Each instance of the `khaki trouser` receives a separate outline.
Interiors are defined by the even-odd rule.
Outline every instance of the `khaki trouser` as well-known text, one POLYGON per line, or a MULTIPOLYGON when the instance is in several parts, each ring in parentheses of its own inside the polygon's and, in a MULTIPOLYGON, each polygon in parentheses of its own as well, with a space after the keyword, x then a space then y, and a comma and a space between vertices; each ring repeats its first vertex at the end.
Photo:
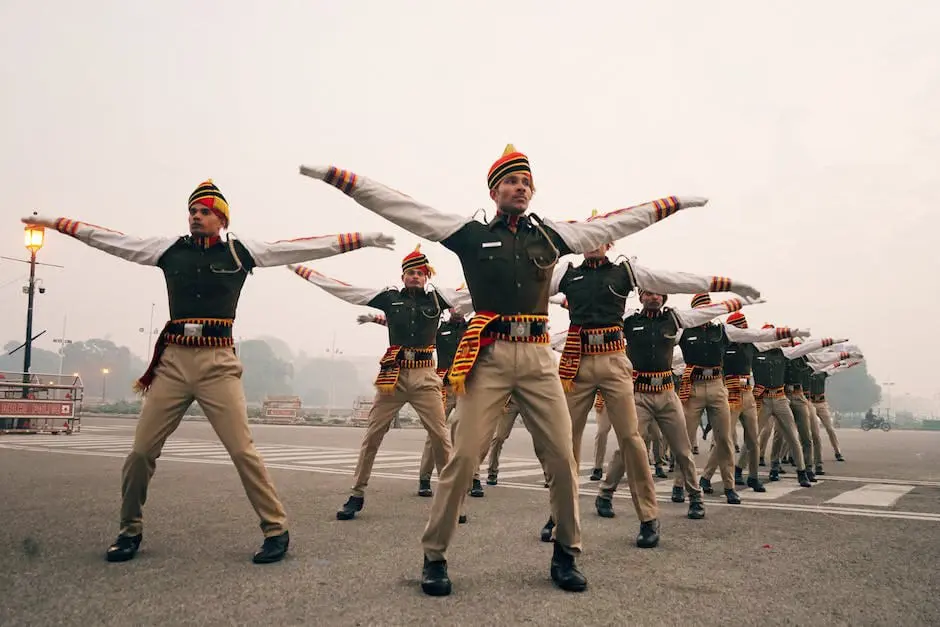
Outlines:
MULTIPOLYGON (((435 467, 434 460, 432 442, 430 434, 428 434, 425 441, 419 468, 419 480, 430 480, 435 467)), ((453 436, 456 426, 456 415, 454 412, 456 405, 456 396, 448 385, 446 392, 446 399, 444 407, 445 422, 449 424, 450 429, 451 441, 453 441, 453 436)), ((477 474, 474 478, 478 478, 477 474)))
POLYGON ((838 439, 834 427, 830 409, 826 401, 813 403, 818 417, 822 422, 825 429, 828 435, 829 440, 835 454, 841 456, 841 451, 838 439))
POLYGON ((442 471, 422 540, 425 556, 432 561, 442 560, 457 528, 458 518, 474 469, 480 463, 480 452, 492 436, 506 398, 511 394, 519 405, 526 428, 530 431, 535 449, 548 473, 552 516, 556 524, 552 535, 561 549, 574 555, 580 554, 581 546, 577 470, 573 455, 571 422, 552 350, 548 345, 498 340, 481 349, 474 367, 467 379, 466 393, 458 401, 459 418, 455 434, 454 454, 442 471))
POLYGON ((822 466, 821 449, 821 444, 819 427, 817 414, 814 405, 804 396, 804 402, 807 413, 808 421, 812 437, 813 451, 813 459, 815 466, 822 466))
MULTIPOLYGON (((642 432, 646 431, 650 422, 655 420, 673 453, 679 470, 676 474, 675 485, 685 487, 691 497, 702 498, 694 460, 691 455, 691 446, 680 400, 674 390, 653 393, 635 392, 635 402, 638 421, 638 429, 642 432)), ((624 461, 618 450, 609 463, 606 479, 600 483, 599 496, 610 498, 624 475, 624 461)))
POLYGON ((646 443, 648 448, 651 449, 652 458, 652 462, 656 467, 668 464, 668 446, 662 432, 655 421, 649 421, 646 433, 642 434, 646 443))
POLYGON ((144 400, 131 451, 123 465, 120 535, 133 536, 142 533, 142 510, 147 498, 148 487, 166 439, 176 430, 184 414, 193 401, 197 402, 231 458, 251 504, 261 521, 260 525, 265 537, 282 534, 287 528, 285 512, 262 460, 254 445, 248 422, 246 402, 241 379, 243 368, 233 348, 187 347, 169 344, 161 356, 152 385, 144 400))
POLYGON ((488 471, 488 476, 492 477, 498 475, 500 457, 503 446, 506 441, 511 434, 517 418, 521 415, 519 408, 514 404, 508 410, 504 408, 497 419, 494 433, 490 442, 483 452, 481 460, 485 459, 488 453, 489 458, 488 471))
MULTIPOLYGON (((742 424, 744 432, 744 445, 741 456, 736 465, 742 468, 746 467, 743 460, 747 459, 748 477, 756 479, 758 475, 759 456, 758 443, 758 420, 755 400, 751 389, 742 389, 741 405, 731 410, 731 420, 732 430, 736 432, 734 426, 738 420, 742 424)), ((717 467, 716 447, 711 452, 702 476, 710 480, 717 467)))
POLYGON ((450 434, 446 424, 442 399, 442 382, 433 367, 420 368, 402 368, 394 392, 390 394, 377 393, 369 414, 367 430, 362 442, 354 477, 354 484, 351 491, 353 496, 363 496, 369 480, 377 452, 395 416, 405 403, 411 403, 431 439, 433 459, 439 473, 451 456, 452 450, 450 434))
POLYGON ((569 413, 572 419, 573 449, 576 467, 580 468, 581 441, 589 413, 599 390, 605 401, 606 413, 617 438, 619 446, 618 456, 627 470, 627 479, 637 516, 642 523, 658 518, 658 508, 653 480, 649 465, 646 446, 639 432, 637 410, 634 399, 632 366, 623 351, 613 353, 594 355, 582 355, 579 369, 573 381, 573 389, 566 394, 569 413))
POLYGON ((703 409, 707 412, 708 420, 712 427, 712 436, 715 447, 711 454, 715 459, 715 463, 721 474, 723 485, 726 490, 734 488, 734 455, 731 419, 727 389, 722 378, 693 381, 690 398, 682 404, 686 422, 691 432, 697 429, 703 409))
MULTIPOLYGON (((799 470, 805 469, 805 464, 798 434, 798 430, 790 404, 786 397, 770 398, 765 396, 762 402, 762 408, 758 423, 762 425, 759 441, 766 442, 773 428, 775 439, 779 437, 781 442, 786 441, 792 451, 796 465, 799 470)), ((772 449, 772 462, 780 463, 779 448, 776 452, 772 449)), ((746 459, 747 449, 742 449, 741 460, 746 459)))
POLYGON ((607 444, 608 439, 611 428, 611 423, 608 417, 606 406, 596 411, 596 424, 597 430, 595 435, 594 454, 594 469, 603 468, 606 456, 607 444))
MULTIPOLYGON (((806 468, 812 469, 814 457, 813 442, 811 423, 811 417, 807 408, 807 402, 802 392, 792 392, 787 395, 794 418, 802 451, 802 455, 806 468)), ((791 445, 790 455, 796 457, 791 445)))

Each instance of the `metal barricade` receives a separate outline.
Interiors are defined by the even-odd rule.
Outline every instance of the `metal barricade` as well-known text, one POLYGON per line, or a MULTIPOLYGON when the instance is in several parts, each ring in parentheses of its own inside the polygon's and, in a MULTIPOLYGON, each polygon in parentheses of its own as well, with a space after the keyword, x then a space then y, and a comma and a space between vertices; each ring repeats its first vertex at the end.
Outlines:
POLYGON ((80 418, 83 393, 83 384, 80 376, 37 373, 28 373, 0 371, 0 434, 70 434, 80 431, 80 418))

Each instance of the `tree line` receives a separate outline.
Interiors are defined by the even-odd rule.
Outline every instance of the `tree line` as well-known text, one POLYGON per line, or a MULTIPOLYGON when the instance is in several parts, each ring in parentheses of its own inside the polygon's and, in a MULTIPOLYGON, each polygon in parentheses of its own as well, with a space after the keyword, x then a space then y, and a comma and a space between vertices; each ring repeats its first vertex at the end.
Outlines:
MULTIPOLYGON (((332 385, 334 407, 350 407, 357 396, 374 394, 372 383, 378 360, 355 362, 347 359, 310 356, 301 351, 295 355, 287 343, 273 336, 241 341, 236 348, 244 367, 243 382, 248 402, 259 403, 268 395, 298 395, 307 406, 327 406, 332 385)), ((146 369, 147 364, 127 348, 105 339, 93 338, 66 344, 61 354, 33 346, 31 372, 53 374, 61 372, 66 375, 79 373, 85 386, 86 402, 133 400, 132 384, 146 369)), ((827 395, 831 408, 840 413, 865 412, 881 399, 881 388, 863 364, 828 378, 827 395)), ((10 354, 21 342, 13 340, 4 345, 5 353, 0 358, 0 371, 21 372, 23 363, 23 350, 10 354)))

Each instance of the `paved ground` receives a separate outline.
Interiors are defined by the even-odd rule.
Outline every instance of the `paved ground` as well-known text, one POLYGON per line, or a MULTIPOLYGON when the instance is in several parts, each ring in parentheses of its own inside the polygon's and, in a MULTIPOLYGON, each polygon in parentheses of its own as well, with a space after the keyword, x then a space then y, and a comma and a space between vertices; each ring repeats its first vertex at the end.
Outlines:
MULTIPOLYGON (((547 498, 525 429, 517 428, 504 449, 500 486, 488 488, 484 499, 468 499, 471 521, 461 529, 449 553, 454 595, 443 599, 424 598, 418 586, 421 562, 419 539, 431 500, 415 496, 415 474, 424 431, 395 429, 388 435, 360 518, 349 522, 336 521, 334 511, 345 499, 362 429, 254 426, 256 438, 292 519, 292 549, 286 562, 265 566, 251 565, 249 556, 261 542, 257 524, 231 465, 206 423, 184 423, 168 444, 149 495, 144 545, 136 560, 123 564, 105 564, 102 553, 116 533, 120 468, 133 432, 133 420, 86 419, 81 433, 70 436, 0 436, 0 591, 0 625, 255 624, 410 624, 773 625, 940 625, 940 433, 839 431, 847 463, 826 462, 828 473, 812 490, 796 489, 791 471, 764 496, 743 490, 744 505, 732 508, 711 496, 705 521, 686 520, 685 507, 668 502, 669 481, 661 481, 663 541, 658 549, 644 552, 631 545, 637 524, 626 494, 618 494, 616 519, 600 519, 593 510, 594 486, 583 469, 582 518, 586 553, 580 561, 591 586, 585 594, 567 594, 553 588, 547 573, 551 547, 538 541, 537 533, 546 518, 547 498)), ((585 437, 585 458, 591 458, 593 431, 585 437)))

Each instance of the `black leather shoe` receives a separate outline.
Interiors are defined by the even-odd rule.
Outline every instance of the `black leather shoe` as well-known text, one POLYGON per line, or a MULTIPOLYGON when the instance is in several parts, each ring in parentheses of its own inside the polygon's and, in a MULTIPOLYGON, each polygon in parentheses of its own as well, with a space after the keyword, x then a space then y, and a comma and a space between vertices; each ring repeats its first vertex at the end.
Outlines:
POLYGON ((110 562, 120 562, 127 561, 133 558, 138 550, 142 540, 142 533, 135 536, 129 536, 119 535, 114 543, 108 547, 106 554, 106 560, 110 562))
POLYGON ((707 494, 712 494, 714 491, 710 480, 700 476, 700 486, 703 492, 707 494))
POLYGON ((766 463, 764 457, 760 457, 759 460, 759 466, 761 467, 765 467, 766 465, 766 463))
POLYGON ((466 514, 460 514, 458 518, 458 524, 466 524, 468 519, 466 514))
POLYGON ((563 590, 575 592, 580 592, 585 590, 587 586, 587 580, 577 567, 574 557, 564 551, 563 547, 559 544, 555 544, 550 569, 550 575, 554 583, 563 590))
POLYGON ((424 561, 421 586, 424 593, 431 596, 446 596, 450 594, 452 589, 452 585, 447 572, 447 564, 446 560, 434 561, 429 561, 425 556, 424 561))
POLYGON ((654 467, 654 477, 662 479, 667 479, 668 475, 663 470, 662 466, 658 465, 654 467))
POLYGON ((808 478, 805 470, 797 470, 797 478, 800 486, 806 488, 812 487, 812 484, 808 478))
POLYGON ((743 477, 743 468, 739 467, 735 467, 734 474, 734 483, 736 486, 741 485, 741 486, 746 485, 745 481, 743 477))
POLYGON ((740 497, 735 490, 731 489, 725 489, 725 496, 728 504, 736 505, 741 503, 740 497))
POLYGON ((826 474, 821 464, 815 466, 814 474, 817 475, 824 475, 826 474))
POLYGON ((653 548, 657 546, 659 541, 659 531, 660 525, 658 519, 653 520, 641 523, 639 534, 637 535, 636 542, 637 547, 642 548, 653 548))
POLYGON ((685 502, 685 492, 683 487, 679 486, 673 486, 672 490, 671 501, 677 503, 681 503, 685 502))
POLYGON ((285 531, 277 536, 266 537, 263 542, 261 549, 253 555, 252 561, 257 564, 273 563, 282 560, 286 554, 289 544, 289 532, 285 531))
POLYGON ((497 474, 493 473, 489 473, 491 474, 488 474, 487 481, 486 480, 487 485, 495 486, 498 483, 497 474))
POLYGON ((747 480, 747 487, 751 488, 755 492, 766 492, 766 489, 759 479, 755 477, 749 477, 747 480))
POLYGON ((837 453, 835 456, 836 461, 841 462, 845 462, 845 458, 844 457, 841 453, 837 453))
POLYGON ((419 480, 419 484, 418 495, 422 497, 433 497, 433 492, 431 488, 431 484, 430 480, 419 480))
POLYGON ((602 478, 602 472, 603 472, 601 468, 594 468, 589 478, 592 481, 600 481, 602 478))
POLYGON ((484 497, 484 492, 481 483, 479 479, 473 479, 471 488, 469 492, 471 497, 484 497))
POLYGON ((697 520, 705 518, 705 510, 703 502, 700 497, 690 497, 690 505, 687 513, 688 518, 697 520))
POLYGON ((612 507, 612 500, 598 495, 595 500, 595 507, 599 516, 607 518, 614 518, 615 513, 612 507))
POLYGON ((693 446, 692 449, 692 454, 694 455, 698 455, 699 453, 699 447, 697 446, 693 446))
POLYGON ((547 522, 543 527, 540 532, 540 538, 542 542, 552 542, 552 532, 555 526, 554 520, 550 517, 547 522))
POLYGON ((357 513, 362 510, 364 503, 364 497, 358 496, 350 496, 344 505, 343 508, 336 513, 337 520, 350 520, 354 519, 357 513))
POLYGON ((808 480, 812 483, 814 483, 818 482, 815 475, 813 471, 808 468, 805 471, 805 475, 808 480))

